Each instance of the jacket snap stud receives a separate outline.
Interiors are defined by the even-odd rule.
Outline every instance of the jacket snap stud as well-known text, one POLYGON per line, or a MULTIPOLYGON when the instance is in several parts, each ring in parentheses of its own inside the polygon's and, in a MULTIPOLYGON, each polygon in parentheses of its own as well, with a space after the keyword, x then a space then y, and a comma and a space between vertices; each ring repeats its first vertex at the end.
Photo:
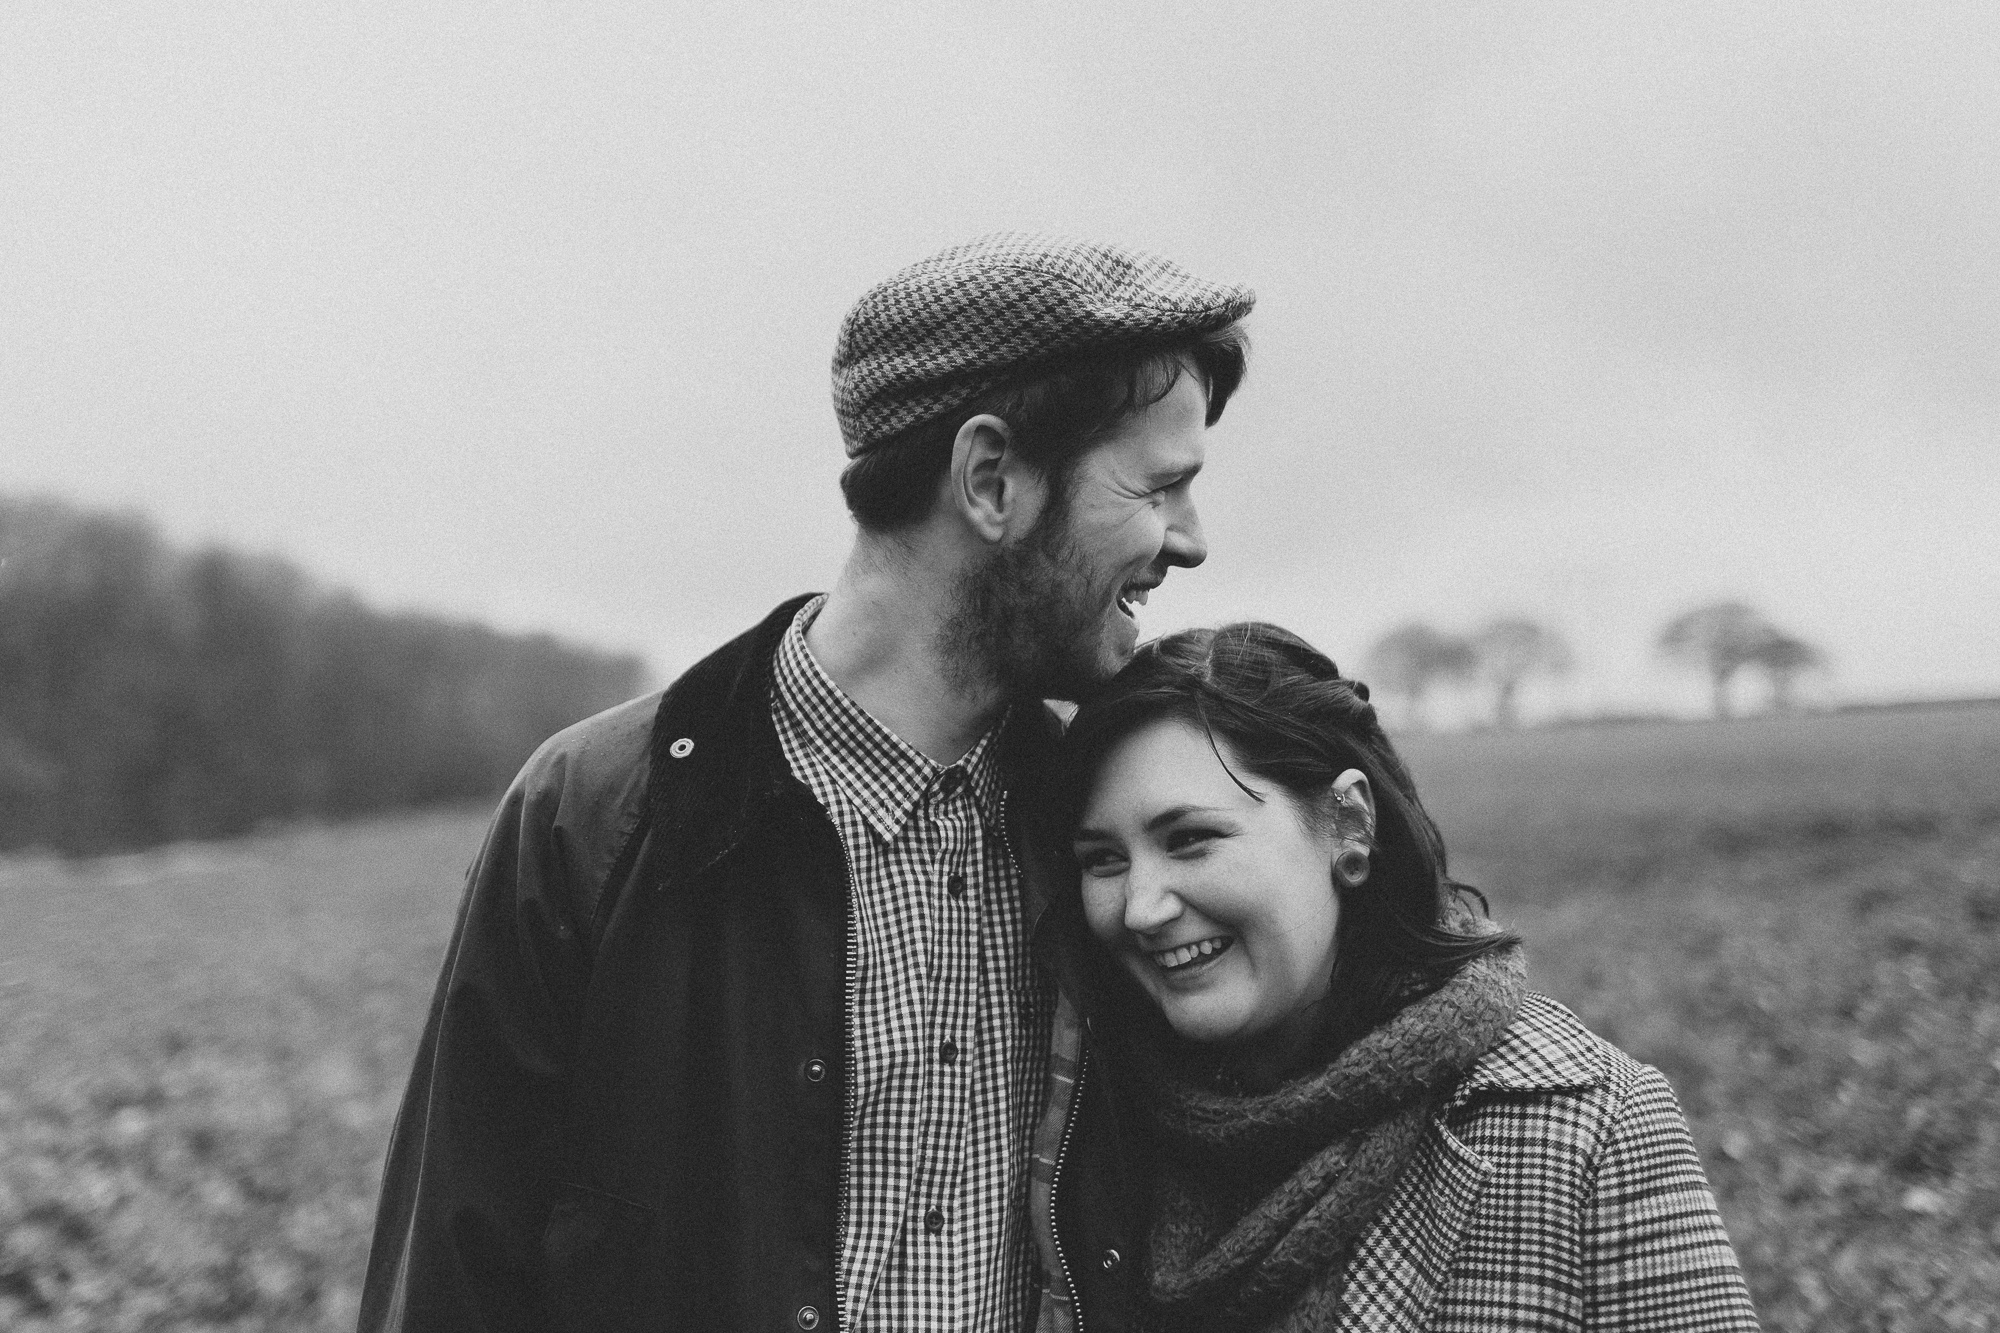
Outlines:
POLYGON ((806 1305, 799 1309, 796 1316, 796 1323, 801 1330, 814 1330, 819 1326, 821 1317, 817 1308, 811 1305, 806 1305))
POLYGON ((694 750, 694 743, 692 739, 685 737, 674 740, 669 748, 669 754, 676 759, 684 758, 694 750))
POLYGON ((807 1061, 803 1067, 803 1074, 807 1081, 817 1083, 823 1080, 827 1071, 827 1066, 823 1060, 815 1058, 807 1061))
POLYGON ((1121 1262, 1121 1254, 1114 1248, 1106 1250, 1102 1258, 1101 1263, 1103 1270, 1109 1272, 1115 1270, 1121 1262))

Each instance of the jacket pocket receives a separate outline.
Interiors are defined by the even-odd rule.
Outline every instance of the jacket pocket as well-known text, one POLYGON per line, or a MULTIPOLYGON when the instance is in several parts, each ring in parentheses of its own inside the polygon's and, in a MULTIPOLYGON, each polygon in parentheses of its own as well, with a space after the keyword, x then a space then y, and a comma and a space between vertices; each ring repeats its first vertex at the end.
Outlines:
POLYGON ((656 1214, 649 1208, 585 1186, 556 1181, 553 1203, 542 1242, 544 1289, 551 1324, 557 1330, 606 1330, 639 1326, 646 1291, 650 1289, 644 1256, 656 1214))

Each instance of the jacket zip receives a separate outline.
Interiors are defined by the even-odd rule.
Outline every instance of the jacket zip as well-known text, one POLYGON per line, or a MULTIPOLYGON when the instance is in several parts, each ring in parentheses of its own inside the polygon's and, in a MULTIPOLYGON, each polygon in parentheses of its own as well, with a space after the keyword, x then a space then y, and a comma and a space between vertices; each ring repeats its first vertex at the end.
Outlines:
POLYGON ((854 1141, 855 1107, 854 1011, 858 984, 858 939, 851 922, 855 876, 850 852, 837 827, 833 830, 842 852, 846 881, 843 899, 844 971, 843 994, 843 1117, 839 1157, 836 1244, 832 1271, 835 1302, 835 1333, 850 1327, 843 1278, 843 1263, 848 1231, 848 1182, 850 1146, 854 1141))
POLYGON ((1079 1048, 1077 1074, 1071 1090, 1069 1107, 1065 1115, 1064 1131, 1051 1173, 1049 1199, 1049 1222, 1051 1238, 1054 1242, 1061 1275, 1070 1299, 1073 1333, 1083 1333, 1082 1305, 1079 1291, 1071 1274, 1066 1252, 1060 1239, 1057 1204, 1062 1170, 1074 1131, 1080 1096, 1087 1074, 1087 1052, 1079 1048))
MULTIPOLYGON (((1056 1220, 1056 1201, 1062 1167, 1074 1133, 1079 1098, 1086 1072, 1085 1044, 1079 1039, 1077 1055, 1077 1075, 1070 1088, 1063 1116, 1063 1128, 1050 1176, 1048 1220, 1050 1237, 1056 1251, 1057 1266, 1069 1301, 1071 1314, 1071 1333, 1082 1333, 1081 1303, 1060 1238, 1056 1220)), ((1000 805, 1002 842, 1025 883, 1026 869, 1014 852, 1007 815, 1008 792, 1003 788, 1000 805)), ((1063 1001, 1058 997, 1052 1023, 1059 1022, 1063 1001)), ((1031 940, 1039 921, 1023 923, 1031 940)), ((1056 1034, 1051 1031, 1052 1044, 1056 1034)), ((1052 1045, 1051 1060, 1055 1054, 1052 1045)))

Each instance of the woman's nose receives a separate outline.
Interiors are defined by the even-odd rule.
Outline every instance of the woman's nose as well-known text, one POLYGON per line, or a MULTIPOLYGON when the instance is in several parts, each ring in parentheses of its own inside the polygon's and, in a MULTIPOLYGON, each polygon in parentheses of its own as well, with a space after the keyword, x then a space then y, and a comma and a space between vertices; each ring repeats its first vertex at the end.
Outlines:
POLYGON ((1182 912, 1183 906, 1164 876, 1142 864, 1134 864, 1128 874, 1124 909, 1124 924, 1129 933, 1144 934, 1158 930, 1172 921, 1182 912))

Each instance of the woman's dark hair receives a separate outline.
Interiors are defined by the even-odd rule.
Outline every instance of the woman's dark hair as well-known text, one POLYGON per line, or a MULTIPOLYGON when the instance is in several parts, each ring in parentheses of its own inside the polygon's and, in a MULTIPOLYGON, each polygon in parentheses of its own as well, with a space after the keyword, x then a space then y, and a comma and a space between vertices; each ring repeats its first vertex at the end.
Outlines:
POLYGON ((1463 896, 1484 897, 1449 878, 1443 838, 1418 798, 1414 782, 1378 722, 1365 685, 1341 676, 1334 662, 1295 634, 1264 622, 1242 622, 1215 629, 1187 630, 1147 643, 1107 686, 1078 710, 1067 732, 1058 792, 1068 829, 1073 829, 1098 768, 1112 746, 1147 724, 1169 718, 1191 723, 1222 743, 1248 773, 1285 789, 1309 819, 1332 820, 1329 792, 1338 774, 1352 767, 1366 774, 1377 805, 1369 877, 1358 887, 1342 891, 1333 992, 1334 1022, 1350 1031, 1371 1027, 1478 955, 1518 941, 1509 933, 1470 933, 1454 928, 1463 896))
POLYGON ((990 413, 1009 423, 1015 449, 1050 481, 1056 497, 1066 496, 1069 470, 1079 456, 1128 416, 1166 397, 1184 372, 1198 374, 1207 395, 1206 424, 1214 425, 1245 374, 1248 343, 1240 325, 1233 324, 1191 340, 1113 351, 1043 369, 981 395, 961 407, 916 424, 848 464, 839 481, 850 513, 864 530, 887 533, 911 525, 928 513, 950 459, 958 431, 970 417, 990 413))

